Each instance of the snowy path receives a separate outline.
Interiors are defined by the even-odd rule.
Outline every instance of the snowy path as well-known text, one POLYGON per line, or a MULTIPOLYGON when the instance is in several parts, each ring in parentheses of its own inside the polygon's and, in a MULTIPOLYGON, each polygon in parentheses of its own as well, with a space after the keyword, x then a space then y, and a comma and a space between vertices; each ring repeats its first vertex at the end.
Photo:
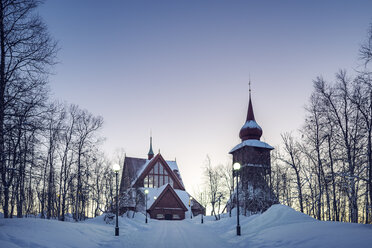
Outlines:
POLYGON ((148 228, 144 230, 139 229, 138 231, 129 233, 123 230, 125 233, 120 237, 120 241, 124 244, 127 239, 127 247, 155 248, 153 247, 172 248, 177 247, 180 248, 187 248, 212 247, 216 248, 223 247, 230 247, 221 237, 217 236, 213 229, 204 224, 203 226, 200 222, 191 222, 190 220, 178 221, 157 221, 151 220, 148 224, 148 228), (135 241, 132 247, 131 241, 135 241))

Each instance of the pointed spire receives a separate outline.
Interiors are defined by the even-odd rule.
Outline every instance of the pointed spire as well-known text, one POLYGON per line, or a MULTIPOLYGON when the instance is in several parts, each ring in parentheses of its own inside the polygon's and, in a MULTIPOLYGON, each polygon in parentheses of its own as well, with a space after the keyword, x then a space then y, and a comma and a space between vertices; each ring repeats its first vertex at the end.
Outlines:
POLYGON ((255 121, 254 113, 253 111, 253 107, 251 99, 251 81, 249 77, 249 103, 247 115, 246 121, 250 121, 251 120, 255 121))
POLYGON ((250 139, 254 139, 259 140, 262 135, 262 130, 260 126, 256 123, 254 115, 252 102, 251 99, 251 81, 249 77, 249 101, 247 115, 246 122, 243 126, 240 131, 239 136, 242 140, 242 141, 250 139))
POLYGON ((152 135, 150 132, 150 148, 148 154, 148 158, 149 160, 153 158, 154 154, 152 147, 152 135))

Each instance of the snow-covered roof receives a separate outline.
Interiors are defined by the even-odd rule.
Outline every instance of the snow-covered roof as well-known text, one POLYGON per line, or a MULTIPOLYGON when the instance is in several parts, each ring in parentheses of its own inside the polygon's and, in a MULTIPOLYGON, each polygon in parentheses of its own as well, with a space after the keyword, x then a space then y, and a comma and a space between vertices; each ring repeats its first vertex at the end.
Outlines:
POLYGON ((149 160, 146 159, 144 164, 139 168, 136 174, 136 176, 137 177, 133 178, 132 183, 132 185, 136 182, 137 178, 141 175, 151 161, 153 159, 149 160))
POLYGON ((261 130, 263 129, 257 124, 258 123, 254 120, 248 120, 243 126, 242 128, 257 128, 261 130))
POLYGON ((242 142, 233 148, 230 152, 231 153, 246 146, 257 147, 261 148, 274 149, 273 147, 266 143, 259 140, 253 139, 249 139, 242 142))
POLYGON ((172 170, 172 171, 176 170, 179 171, 178 166, 176 161, 170 161, 166 160, 166 161, 168 165, 172 170))
MULTIPOLYGON (((179 171, 178 166, 176 161, 170 161, 166 160, 166 162, 173 172, 175 170, 179 171)), ((146 161, 138 171, 137 173, 137 177, 139 177, 145 169, 149 163, 150 163, 152 159, 150 160, 146 160, 146 161)), ((181 180, 182 182, 182 179, 181 180)))
MULTIPOLYGON (((147 209, 151 209, 150 208, 155 201, 154 197, 158 198, 160 195, 164 190, 168 184, 166 184, 158 188, 142 188, 140 189, 144 192, 145 189, 147 189, 149 192, 147 196, 147 209)), ((190 209, 189 204, 189 200, 190 196, 186 191, 182 190, 174 189, 174 190, 185 206, 188 210, 189 211, 190 209)))
MULTIPOLYGON (((136 158, 128 157, 125 158, 128 160, 128 165, 132 167, 132 169, 134 172, 135 176, 131 178, 132 180, 130 185, 133 186, 138 178, 143 172, 149 164, 156 156, 149 160, 147 159, 136 158)), ((176 161, 165 160, 165 161, 168 165, 172 171, 178 171, 178 172, 176 176, 178 180, 179 179, 179 180, 183 187, 184 186, 183 183, 181 175, 180 175, 178 166, 176 161)))

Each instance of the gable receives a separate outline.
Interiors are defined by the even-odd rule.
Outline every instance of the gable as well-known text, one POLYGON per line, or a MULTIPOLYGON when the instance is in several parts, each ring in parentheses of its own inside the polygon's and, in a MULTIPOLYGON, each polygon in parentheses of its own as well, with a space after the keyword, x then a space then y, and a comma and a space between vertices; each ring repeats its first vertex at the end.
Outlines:
POLYGON ((158 208, 164 208, 181 209, 185 211, 189 210, 187 208, 177 194, 172 187, 168 184, 159 196, 153 203, 148 210, 152 210, 158 208))
POLYGON ((146 166, 138 177, 134 184, 138 186, 148 187, 153 186, 158 187, 164 185, 168 183, 172 183, 173 188, 178 189, 185 190, 183 185, 167 163, 160 154, 157 154, 146 166), (147 182, 147 185, 144 185, 144 181, 147 182))

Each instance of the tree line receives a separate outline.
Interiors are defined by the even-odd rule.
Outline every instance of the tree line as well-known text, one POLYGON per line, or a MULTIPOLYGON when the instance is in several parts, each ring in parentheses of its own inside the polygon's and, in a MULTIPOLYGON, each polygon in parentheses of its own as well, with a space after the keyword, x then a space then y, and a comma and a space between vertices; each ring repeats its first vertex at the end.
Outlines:
MULTIPOLYGON (((335 80, 330 82, 320 76, 313 80, 314 88, 308 103, 305 109, 306 117, 302 128, 296 133, 289 132, 281 134, 282 142, 271 154, 272 166, 270 186, 279 202, 290 206, 320 220, 327 220, 360 223, 372 223, 372 73, 371 69, 372 53, 372 24, 369 29, 366 41, 360 46, 359 57, 363 65, 352 74, 342 70, 336 73, 335 80)), ((220 208, 220 204, 225 205, 230 198, 234 188, 231 164, 215 166, 211 166, 209 157, 207 157, 204 175, 204 188, 195 194, 204 206, 209 206, 213 215, 218 219, 221 212, 226 209, 220 208)))
POLYGON ((57 218, 61 220, 72 217, 76 220, 81 220, 89 216, 95 216, 102 212, 112 202, 114 193, 114 179, 110 164, 103 154, 100 147, 101 141, 98 131, 102 128, 103 119, 76 105, 56 102, 50 99, 50 93, 48 89, 48 76, 52 67, 56 64, 56 56, 58 49, 58 45, 49 34, 46 25, 37 14, 36 10, 41 1, 34 0, 0 0, 0 155, 0 201, 4 218, 19 217, 39 214, 43 218, 57 218))
POLYGON ((342 70, 336 73, 334 81, 328 82, 322 77, 317 77, 313 82, 314 88, 306 109, 306 118, 303 126, 297 135, 292 133, 282 133, 282 147, 274 156, 273 170, 274 178, 273 186, 281 202, 285 203, 321 220, 325 220, 372 223, 371 209, 372 195, 372 73, 371 69, 372 49, 372 25, 369 30, 367 40, 361 47, 359 53, 363 66, 352 74, 342 70))

